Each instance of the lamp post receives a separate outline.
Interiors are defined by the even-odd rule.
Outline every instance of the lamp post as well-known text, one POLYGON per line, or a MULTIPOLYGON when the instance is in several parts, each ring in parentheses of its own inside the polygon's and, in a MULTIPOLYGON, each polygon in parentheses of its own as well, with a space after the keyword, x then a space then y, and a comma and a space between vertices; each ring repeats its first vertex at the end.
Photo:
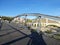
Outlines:
POLYGON ((39 24, 37 32, 40 33, 41 31, 41 16, 38 16, 39 21, 38 19, 38 26, 39 24))
POLYGON ((26 25, 27 21, 26 23, 27 19, 27 15, 25 15, 25 27, 26 25))

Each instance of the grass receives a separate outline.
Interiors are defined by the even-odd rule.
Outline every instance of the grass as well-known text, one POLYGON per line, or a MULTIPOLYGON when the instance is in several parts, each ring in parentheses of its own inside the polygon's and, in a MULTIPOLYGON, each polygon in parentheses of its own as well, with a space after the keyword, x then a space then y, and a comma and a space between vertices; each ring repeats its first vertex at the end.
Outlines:
MULTIPOLYGON (((54 35, 49 35, 49 37, 59 40, 60 40, 60 34, 52 34, 54 35)), ((51 34, 51 32, 49 31, 45 32, 48 34, 51 34)))
POLYGON ((60 34, 56 34, 54 35, 60 36, 60 34))
POLYGON ((46 32, 45 30, 45 33, 49 33, 49 34, 53 32, 51 30, 47 30, 46 32))
POLYGON ((54 33, 53 38, 56 39, 60 40, 60 34, 55 34, 54 33))
POLYGON ((55 39, 56 39, 60 40, 60 34, 56 34, 52 37, 55 39))

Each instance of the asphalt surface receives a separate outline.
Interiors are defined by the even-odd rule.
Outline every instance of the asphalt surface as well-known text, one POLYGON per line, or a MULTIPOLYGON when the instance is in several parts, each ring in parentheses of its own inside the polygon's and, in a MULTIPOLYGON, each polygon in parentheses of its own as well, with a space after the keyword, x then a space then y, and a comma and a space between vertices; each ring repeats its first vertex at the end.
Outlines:
POLYGON ((11 23, 3 22, 1 26, 0 24, 1 29, 0 27, 0 45, 60 45, 60 40, 58 40, 48 37, 44 35, 41 35, 40 33, 40 35, 36 32, 34 32, 30 30, 24 26, 23 26, 20 24, 11 23))

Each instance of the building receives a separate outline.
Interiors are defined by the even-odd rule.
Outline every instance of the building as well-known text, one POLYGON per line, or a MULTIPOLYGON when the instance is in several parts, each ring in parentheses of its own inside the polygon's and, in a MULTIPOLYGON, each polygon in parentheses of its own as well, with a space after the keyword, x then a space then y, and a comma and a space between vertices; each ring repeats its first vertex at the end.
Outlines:
POLYGON ((16 17, 18 18, 14 18, 12 21, 12 22, 21 23, 25 23, 25 22, 24 18, 16 17))
POLYGON ((43 17, 40 21, 40 24, 38 24, 38 21, 40 20, 36 20, 33 24, 33 26, 37 27, 41 24, 42 27, 44 27, 48 25, 56 25, 60 27, 60 23, 54 20, 52 20, 47 18, 43 19, 43 17))

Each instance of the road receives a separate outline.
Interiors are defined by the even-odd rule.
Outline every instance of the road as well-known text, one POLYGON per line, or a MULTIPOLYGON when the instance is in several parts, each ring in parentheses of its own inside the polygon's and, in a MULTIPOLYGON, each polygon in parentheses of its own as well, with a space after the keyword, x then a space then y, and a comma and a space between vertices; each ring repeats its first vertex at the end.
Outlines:
POLYGON ((45 36, 45 35, 40 35, 37 32, 33 32, 31 30, 29 30, 24 25, 23 28, 22 28, 22 25, 19 24, 15 24, 15 23, 7 23, 7 22, 5 22, 1 25, 2 26, 0 31, 0 45, 60 45, 60 40, 55 40, 56 39, 50 38, 45 36), (21 28, 22 28, 22 29, 21 28))

